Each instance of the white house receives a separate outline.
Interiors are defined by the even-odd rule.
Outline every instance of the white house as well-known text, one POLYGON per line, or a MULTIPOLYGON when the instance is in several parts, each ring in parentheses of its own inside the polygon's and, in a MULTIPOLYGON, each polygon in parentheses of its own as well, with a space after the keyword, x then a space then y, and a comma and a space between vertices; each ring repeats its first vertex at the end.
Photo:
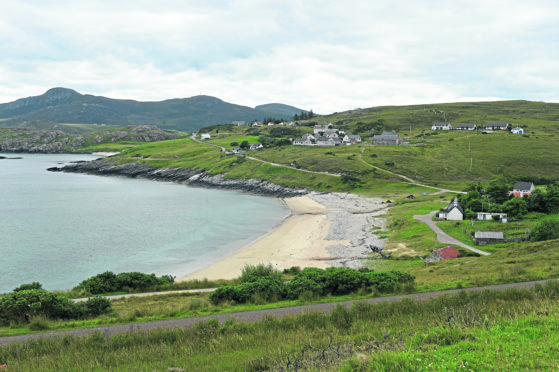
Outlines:
POLYGON ((262 122, 258 121, 254 121, 252 124, 253 127, 258 127, 263 125, 262 122))
POLYGON ((211 135, 208 133, 202 133, 201 135, 201 139, 211 139, 211 135))
POLYGON ((260 149, 264 146, 262 144, 258 143, 254 143, 250 145, 250 149, 251 151, 260 149))
POLYGON ((246 126, 248 122, 239 120, 235 120, 231 122, 233 123, 231 124, 238 126, 246 126))
POLYGON ((516 127, 511 130, 511 133, 516 134, 522 134, 524 133, 523 128, 519 127, 516 127))
POLYGON ((507 122, 488 122, 486 125, 485 129, 488 130, 506 130, 509 128, 510 124, 507 122))
POLYGON ((477 125, 474 123, 459 123, 456 128, 456 130, 462 130, 473 131, 477 129, 477 125))
POLYGON ((509 192, 509 195, 513 195, 515 197, 519 197, 521 198, 525 196, 530 196, 533 191, 534 191, 535 187, 533 183, 531 182, 525 182, 519 181, 521 182, 516 182, 513 187, 513 190, 509 192))
POLYGON ((459 203, 457 197, 455 197, 455 199, 445 208, 440 210, 438 214, 438 219, 443 220, 463 220, 463 217, 464 213, 463 209, 459 203))
POLYGON ((477 220, 482 221, 489 221, 494 220, 494 217, 497 217, 499 222, 503 223, 507 223, 508 221, 507 214, 505 213, 495 213, 481 212, 477 212, 477 220))
POLYGON ((452 129, 452 125, 449 123, 434 123, 432 126, 432 130, 448 130, 452 129))
POLYGON ((344 144, 354 144, 362 141, 361 137, 358 135, 345 135, 342 140, 344 144))

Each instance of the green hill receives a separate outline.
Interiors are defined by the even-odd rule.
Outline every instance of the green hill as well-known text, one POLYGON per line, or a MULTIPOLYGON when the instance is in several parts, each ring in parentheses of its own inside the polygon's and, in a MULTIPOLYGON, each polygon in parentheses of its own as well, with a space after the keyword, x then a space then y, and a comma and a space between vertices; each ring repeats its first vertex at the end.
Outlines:
POLYGON ((24 127, 40 129, 55 129, 66 130, 66 124, 101 124, 118 127, 123 127, 129 125, 155 125, 161 128, 188 132, 197 130, 202 127, 217 124, 230 123, 234 120, 250 121, 267 117, 283 118, 288 119, 293 116, 292 111, 302 111, 295 108, 278 104, 266 105, 277 109, 281 112, 269 111, 264 108, 258 109, 228 103, 217 98, 203 95, 187 98, 166 100, 158 102, 142 102, 131 100, 123 100, 85 94, 81 94, 73 90, 64 88, 53 88, 42 95, 33 97, 19 99, 11 103, 0 104, 0 122, 2 126, 15 127, 24 127))
POLYGON ((299 109, 299 108, 293 106, 277 103, 271 103, 269 104, 259 105, 254 108, 257 110, 271 112, 275 112, 283 116, 284 118, 289 119, 295 115, 299 115, 302 111, 306 113, 309 111, 299 109))

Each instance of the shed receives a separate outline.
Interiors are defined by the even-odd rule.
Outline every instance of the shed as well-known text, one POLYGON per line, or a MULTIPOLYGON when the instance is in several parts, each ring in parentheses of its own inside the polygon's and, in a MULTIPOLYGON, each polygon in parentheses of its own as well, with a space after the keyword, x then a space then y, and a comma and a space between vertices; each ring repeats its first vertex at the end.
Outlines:
POLYGON ((503 232, 492 232, 476 231, 474 236, 474 240, 476 245, 483 245, 495 243, 500 243, 505 242, 503 232))

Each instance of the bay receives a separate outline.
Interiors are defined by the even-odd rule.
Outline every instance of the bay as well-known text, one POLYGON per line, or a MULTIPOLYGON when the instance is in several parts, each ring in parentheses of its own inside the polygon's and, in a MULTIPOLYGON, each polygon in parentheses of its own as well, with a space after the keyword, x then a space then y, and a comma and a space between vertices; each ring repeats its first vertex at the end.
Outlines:
POLYGON ((280 199, 250 195, 238 192, 188 187, 180 184, 116 177, 104 177, 80 174, 47 172, 46 168, 77 160, 90 160, 97 157, 88 155, 46 154, 0 154, 6 157, 24 157, 18 160, 0 159, 0 293, 8 292, 20 284, 38 281, 47 289, 70 289, 84 279, 107 270, 115 272, 138 271, 160 275, 169 274, 180 277, 197 270, 239 249, 275 227, 290 212, 280 199))

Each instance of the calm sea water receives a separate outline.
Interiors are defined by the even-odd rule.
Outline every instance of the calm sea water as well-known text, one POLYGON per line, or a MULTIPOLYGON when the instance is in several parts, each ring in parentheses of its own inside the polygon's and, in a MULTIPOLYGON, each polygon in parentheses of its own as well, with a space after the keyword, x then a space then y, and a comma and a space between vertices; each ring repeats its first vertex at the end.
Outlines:
POLYGON ((181 276, 201 268, 242 247, 274 227, 287 215, 288 210, 279 199, 255 196, 236 192, 186 187, 178 184, 123 178, 47 172, 46 168, 75 160, 90 160, 96 156, 78 155, 0 154, 6 157, 23 156, 21 160, 0 159, 0 293, 7 292, 21 284, 39 280, 46 289, 70 289, 84 279, 107 270, 115 272, 134 271, 181 276))

